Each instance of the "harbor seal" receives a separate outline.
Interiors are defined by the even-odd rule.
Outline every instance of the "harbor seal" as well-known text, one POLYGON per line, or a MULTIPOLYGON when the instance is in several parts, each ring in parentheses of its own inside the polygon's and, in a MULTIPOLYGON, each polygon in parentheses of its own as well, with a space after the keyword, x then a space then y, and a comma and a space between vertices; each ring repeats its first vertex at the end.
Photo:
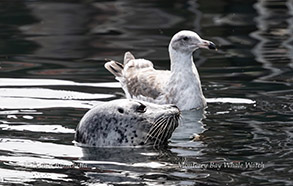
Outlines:
POLYGON ((75 135, 75 140, 81 146, 104 147, 133 146, 159 146, 166 145, 173 132, 178 125, 180 114, 179 109, 174 105, 159 105, 141 101, 125 99, 120 99, 100 104, 94 107, 85 114, 77 127, 75 135))

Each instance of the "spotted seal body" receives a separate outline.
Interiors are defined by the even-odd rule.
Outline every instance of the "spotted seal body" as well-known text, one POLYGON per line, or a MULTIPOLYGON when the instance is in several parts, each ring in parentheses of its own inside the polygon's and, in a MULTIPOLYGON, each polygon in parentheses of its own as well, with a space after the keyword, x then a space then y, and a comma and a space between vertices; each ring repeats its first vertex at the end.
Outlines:
POLYGON ((107 146, 111 147, 120 146, 134 146, 149 145, 158 146, 167 144, 168 140, 177 126, 180 112, 175 105, 160 105, 139 101, 124 99, 120 99, 101 104, 91 109, 84 115, 76 129, 75 141, 82 145, 99 147, 103 147, 107 146))

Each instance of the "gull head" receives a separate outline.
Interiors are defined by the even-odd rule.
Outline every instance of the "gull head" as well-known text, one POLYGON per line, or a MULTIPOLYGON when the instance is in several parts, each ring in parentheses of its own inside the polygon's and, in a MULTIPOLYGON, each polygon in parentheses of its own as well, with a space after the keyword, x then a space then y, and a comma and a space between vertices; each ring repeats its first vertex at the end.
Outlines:
POLYGON ((169 51, 171 50, 175 50, 175 51, 188 54, 192 54, 193 52, 199 48, 203 48, 216 50, 216 47, 214 43, 210 41, 202 39, 198 34, 192 31, 184 30, 175 34, 172 38, 169 45, 169 51))

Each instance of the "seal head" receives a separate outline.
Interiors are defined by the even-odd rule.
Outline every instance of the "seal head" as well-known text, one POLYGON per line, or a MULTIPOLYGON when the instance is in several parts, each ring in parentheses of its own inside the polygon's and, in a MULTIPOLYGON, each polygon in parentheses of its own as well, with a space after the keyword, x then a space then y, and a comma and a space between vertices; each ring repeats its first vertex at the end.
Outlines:
POLYGON ((79 144, 83 146, 105 147, 128 146, 140 146, 144 145, 151 146, 157 146, 166 145, 173 132, 178 125, 178 121, 180 116, 180 110, 174 105, 161 105, 140 101, 124 99, 120 99, 100 104, 91 109, 84 115, 76 129, 75 140, 79 144))

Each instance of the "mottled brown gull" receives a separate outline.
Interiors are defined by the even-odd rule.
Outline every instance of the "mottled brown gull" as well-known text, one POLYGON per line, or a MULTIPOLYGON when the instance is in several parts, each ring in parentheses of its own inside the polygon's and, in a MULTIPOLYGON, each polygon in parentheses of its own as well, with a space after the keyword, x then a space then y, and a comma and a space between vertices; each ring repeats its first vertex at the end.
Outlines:
POLYGON ((136 99, 161 104, 175 104, 181 110, 199 109, 206 106, 206 101, 202 91, 201 84, 198 72, 193 60, 193 52, 199 48, 216 49, 215 45, 213 42, 202 39, 195 32, 183 30, 174 35, 171 40, 169 46, 169 51, 171 66, 171 70, 155 70, 151 61, 143 59, 135 59, 133 55, 129 52, 126 52, 124 58, 124 64, 114 61, 107 62, 104 67, 111 72, 121 84, 127 98, 136 99))

